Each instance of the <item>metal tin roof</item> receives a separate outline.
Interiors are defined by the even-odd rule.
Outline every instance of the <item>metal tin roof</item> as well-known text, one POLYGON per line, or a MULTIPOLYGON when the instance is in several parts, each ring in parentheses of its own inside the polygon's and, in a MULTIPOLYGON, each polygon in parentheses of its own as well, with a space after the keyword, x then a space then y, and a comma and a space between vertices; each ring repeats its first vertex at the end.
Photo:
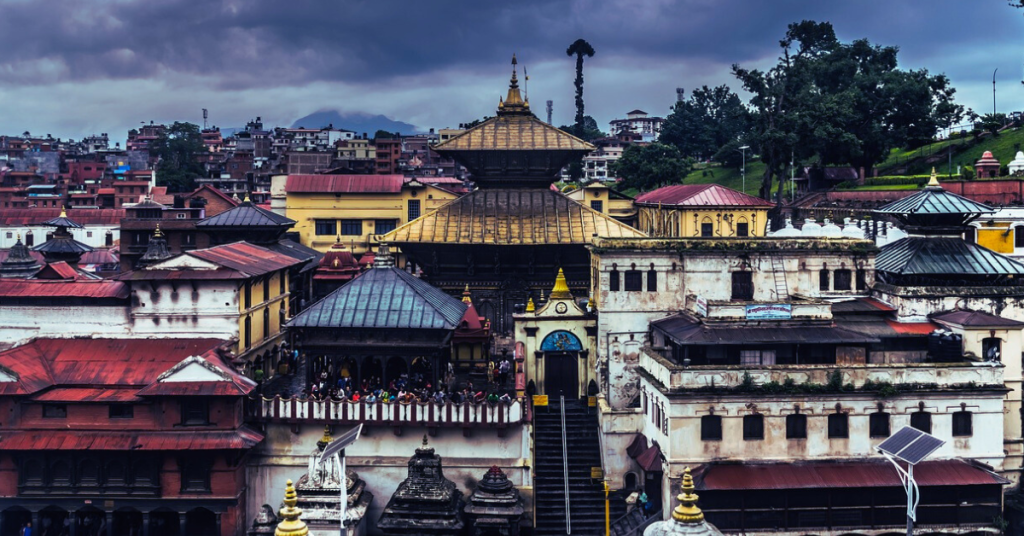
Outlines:
POLYGON ((731 207, 740 206, 769 208, 774 206, 771 202, 716 184, 691 184, 689 185, 675 185, 663 187, 640 195, 635 199, 635 203, 645 205, 678 206, 716 206, 731 207))
POLYGON ((883 206, 874 211, 883 214, 974 214, 983 214, 996 212, 994 208, 946 191, 940 187, 932 186, 926 188, 919 192, 883 206))
POLYGON ((83 243, 77 241, 72 238, 63 238, 55 236, 45 242, 32 248, 33 251, 54 254, 83 254, 93 250, 93 248, 83 243))
MULTIPOLYGON (((902 485, 899 476, 889 463, 883 460, 875 462, 853 462, 790 464, 763 464, 712 465, 704 470, 697 489, 706 490, 772 490, 846 488, 898 487, 902 485)), ((926 486, 1005 485, 1009 481, 991 472, 959 460, 937 460, 922 462, 914 467, 914 476, 919 486, 926 486)))
POLYGON ((144 400, 136 395, 136 390, 132 388, 103 388, 81 387, 59 387, 34 395, 31 400, 42 402, 94 402, 98 403, 121 402, 138 402, 144 400))
MULTIPOLYGON (((7 226, 26 226, 41 225, 46 221, 59 216, 61 209, 53 208, 21 208, 17 209, 0 209, 0 225, 7 226)), ((85 226, 96 225, 102 225, 117 226, 125 215, 125 209, 77 209, 73 208, 66 211, 68 217, 85 226)))
POLYGON ((397 193, 401 191, 404 181, 404 175, 288 175, 285 189, 287 193, 397 193))
POLYGON ((126 284, 119 281, 101 280, 55 280, 17 279, 0 279, 0 298, 107 298, 126 299, 129 295, 129 290, 126 284))
POLYGON ((994 315, 985 312, 975 311, 952 311, 933 315, 931 318, 936 321, 967 327, 984 328, 1014 328, 1018 329, 1024 326, 1024 322, 1017 321, 1012 319, 994 315))
POLYGON ((644 233, 549 189, 495 189, 476 190, 388 233, 382 240, 395 244, 416 243, 517 245, 556 244, 587 244, 592 242, 594 236, 635 238, 646 237, 644 233))
POLYGON ((171 451, 198 450, 243 450, 251 448, 263 440, 264 435, 244 425, 235 430, 152 431, 97 431, 63 430, 19 431, 5 434, 0 439, 0 449, 21 451, 30 450, 123 450, 171 451))
POLYGON ((370 269, 297 315, 287 324, 292 327, 353 328, 433 329, 451 330, 457 326, 466 309, 466 304, 400 269, 393 267, 370 269))
POLYGON ((476 126, 433 147, 438 153, 469 151, 548 151, 552 150, 589 152, 595 149, 593 145, 538 119, 531 114, 495 116, 476 126))
POLYGON ((876 258, 875 267, 877 271, 908 275, 1017 275, 1024 274, 1024 264, 995 252, 955 237, 908 237, 882 247, 876 258))
POLYGON ((207 218, 196 223, 196 227, 262 227, 285 228, 292 227, 296 222, 286 217, 254 205, 250 202, 243 202, 242 204, 214 216, 207 218))
POLYGON ((684 314, 680 314, 650 323, 652 327, 664 333, 680 345, 731 345, 754 344, 815 344, 857 344, 879 342, 878 338, 839 327, 820 325, 756 327, 725 325, 721 326, 703 323, 684 314))

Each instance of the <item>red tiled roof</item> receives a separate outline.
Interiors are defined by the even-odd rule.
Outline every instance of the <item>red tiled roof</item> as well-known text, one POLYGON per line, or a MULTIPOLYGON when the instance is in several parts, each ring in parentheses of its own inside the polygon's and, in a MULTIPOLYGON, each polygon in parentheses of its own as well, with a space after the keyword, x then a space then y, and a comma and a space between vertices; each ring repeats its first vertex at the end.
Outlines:
POLYGON ((288 175, 285 192, 293 193, 399 193, 404 183, 404 175, 288 175))
MULTIPOLYGON (((74 280, 79 278, 80 274, 71 266, 66 262, 61 261, 49 263, 44 267, 44 271, 48 268, 59 278, 63 280, 74 280)), ((40 274, 36 274, 37 278, 40 274)))
POLYGON ((676 185, 663 187, 637 196, 635 200, 637 204, 680 206, 745 206, 770 207, 774 206, 771 202, 716 184, 692 184, 688 185, 676 185))
POLYGON ((254 381, 239 373, 232 367, 223 361, 215 350, 211 350, 195 358, 187 358, 164 373, 156 380, 138 392, 138 396, 239 396, 249 394, 257 385, 254 381), (160 381, 168 375, 173 375, 178 369, 193 363, 201 363, 205 366, 211 366, 216 369, 215 373, 223 374, 227 379, 223 381, 160 381))
POLYGON ((4 434, 0 439, 0 450, 143 450, 152 451, 175 450, 235 450, 252 448, 264 439, 264 435, 244 425, 236 430, 199 430, 164 432, 107 431, 97 432, 73 430, 56 430, 20 431, 4 434))
POLYGON ((115 189, 113 188, 101 188, 97 190, 97 194, 100 195, 111 195, 115 194, 115 189))
MULTIPOLYGON (((9 208, 0 210, 0 225, 13 226, 24 226, 37 225, 48 220, 59 217, 61 208, 9 208)), ((80 209, 72 208, 67 210, 67 217, 72 220, 82 225, 110 225, 117 226, 125 215, 125 209, 80 209)))
POLYGON ((228 196, 220 190, 209 185, 203 185, 185 196, 190 199, 204 192, 208 192, 219 197, 234 206, 238 206, 239 202, 234 200, 232 197, 228 196))
MULTIPOLYGON (((899 477, 890 464, 884 461, 872 462, 852 462, 834 463, 713 465, 705 469, 698 489, 713 490, 770 490, 883 487, 898 487, 902 485, 899 477)), ((1008 481, 990 472, 958 460, 924 461, 915 466, 914 476, 919 486, 1002 485, 1008 481)))
POLYGON ((15 279, 0 279, 0 298, 37 298, 50 297, 59 298, 63 297, 72 298, 109 298, 124 299, 129 296, 129 289, 125 284, 119 281, 103 280, 59 280, 15 279))
POLYGON ((0 366, 14 372, 20 379, 16 382, 0 382, 0 394, 31 394, 50 386, 135 386, 140 388, 154 381, 163 373, 189 356, 202 354, 224 343, 218 339, 36 339, 29 343, 0 353, 0 366))

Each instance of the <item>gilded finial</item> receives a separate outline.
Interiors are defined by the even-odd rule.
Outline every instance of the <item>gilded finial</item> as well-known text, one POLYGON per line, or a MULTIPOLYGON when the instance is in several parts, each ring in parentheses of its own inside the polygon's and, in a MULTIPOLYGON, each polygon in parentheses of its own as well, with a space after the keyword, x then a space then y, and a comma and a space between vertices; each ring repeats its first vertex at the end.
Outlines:
POLYGON ((61 208, 60 216, 61 218, 65 218, 67 217, 66 213, 66 209, 63 205, 61 208))
POLYGON ((571 299, 572 297, 571 293, 567 284, 565 276, 562 268, 559 268, 554 287, 549 296, 550 299, 571 299))
POLYGON ((515 54, 513 54, 512 63, 512 73, 507 94, 504 100, 499 100, 499 111, 506 111, 510 113, 527 113, 529 110, 522 96, 518 85, 517 70, 516 71, 517 60, 515 54))
POLYGON ((593 296, 590 296, 588 299, 587 306, 588 310, 592 312, 596 310, 596 304, 595 304, 593 296))
POLYGON ((246 192, 243 201, 245 203, 249 203, 251 202, 250 199, 248 192, 246 192))
POLYGON ((465 287, 462 297, 462 301, 468 305, 472 303, 468 283, 465 287))
POLYGON ((321 439, 321 442, 326 443, 330 443, 333 439, 331 433, 330 426, 326 424, 324 431, 324 433, 321 439))
POLYGON ((306 525, 300 518, 302 510, 296 507, 297 501, 297 495, 292 481, 288 480, 286 486, 286 491, 284 501, 284 505, 279 512, 280 521, 275 531, 275 536, 307 536, 309 531, 306 525))
POLYGON ((163 232, 161 231, 159 223, 157 223, 154 232, 153 236, 156 238, 163 238, 164 236, 163 232))
POLYGON ((698 495, 694 493, 695 489, 689 466, 683 469, 683 477, 682 481, 681 492, 677 497, 680 502, 673 511, 672 516, 677 522, 693 524, 702 522, 704 519, 704 515, 696 503, 698 499, 698 495))
POLYGON ((526 312, 535 312, 536 308, 535 304, 532 298, 533 297, 530 297, 526 306, 526 312))
POLYGON ((931 173, 930 179, 927 185, 929 187, 940 187, 937 177, 936 169, 933 166, 931 173))

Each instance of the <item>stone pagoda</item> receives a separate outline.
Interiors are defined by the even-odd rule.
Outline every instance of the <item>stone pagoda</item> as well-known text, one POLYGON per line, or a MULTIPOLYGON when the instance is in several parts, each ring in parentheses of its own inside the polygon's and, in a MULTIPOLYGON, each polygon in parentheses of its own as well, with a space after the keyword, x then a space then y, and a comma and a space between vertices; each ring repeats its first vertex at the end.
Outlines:
MULTIPOLYGON (((336 456, 318 465, 323 450, 333 439, 327 426, 323 436, 309 456, 307 473, 300 477, 296 484, 297 505, 303 510, 310 536, 334 536, 339 534, 341 467, 340 459, 336 456)), ((359 526, 373 498, 373 494, 365 490, 366 485, 353 470, 347 470, 345 481, 347 492, 347 506, 345 516, 346 533, 351 536, 357 534, 359 526)))
POLYGON ((408 462, 408 478, 401 482, 385 508, 376 526, 386 535, 405 536, 436 536, 461 534, 465 526, 463 519, 463 502, 462 495, 453 482, 443 476, 441 456, 435 454, 434 449, 428 446, 427 436, 424 435, 423 444, 408 462))
POLYGON ((656 522, 648 526, 643 532, 643 536, 721 536, 722 532, 704 519, 704 514, 696 504, 698 496, 695 492, 695 488, 689 466, 683 472, 681 491, 677 498, 680 504, 675 507, 670 520, 656 522))
POLYGON ((467 518, 472 527, 471 536, 495 535, 508 536, 518 536, 520 519, 525 512, 518 491, 503 471, 496 466, 492 466, 479 483, 475 491, 469 496, 465 511, 467 518))
POLYGON ((10 250, 7 257, 0 264, 0 278, 20 278, 24 279, 30 277, 40 270, 41 267, 36 259, 32 257, 28 247, 24 245, 19 234, 15 243, 10 250))
POLYGON ((51 237, 44 243, 34 247, 33 250, 42 253, 46 262, 51 263, 64 261, 73 266, 77 265, 83 254, 92 251, 93 248, 74 239, 69 229, 83 229, 81 225, 67 217, 66 211, 62 208, 60 216, 47 221, 42 224, 56 228, 51 237))

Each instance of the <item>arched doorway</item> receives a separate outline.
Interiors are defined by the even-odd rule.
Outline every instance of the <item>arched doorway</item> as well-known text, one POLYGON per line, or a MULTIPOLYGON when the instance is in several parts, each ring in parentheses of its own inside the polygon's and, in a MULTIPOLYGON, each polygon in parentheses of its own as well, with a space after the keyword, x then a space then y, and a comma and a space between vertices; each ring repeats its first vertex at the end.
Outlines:
POLYGON ((579 386, 578 367, 579 354, 583 349, 580 340, 574 335, 567 331, 560 330, 548 334, 541 343, 541 350, 544 354, 544 394, 555 397, 563 395, 567 398, 575 399, 579 397, 579 386))
POLYGON ((133 508, 123 508, 113 512, 113 531, 111 536, 142 536, 142 514, 133 508))
POLYGON ((396 383, 403 374, 408 374, 408 367, 405 360, 401 357, 393 356, 387 360, 387 364, 385 373, 385 378, 386 382, 389 387, 394 382, 396 383))
POLYGON ((353 386, 358 386, 360 378, 358 365, 356 360, 350 357, 346 357, 341 362, 339 370, 339 373, 342 378, 349 378, 353 386))
POLYGON ((163 509, 150 512, 150 536, 178 536, 180 531, 179 513, 163 509))
POLYGON ((361 368, 362 370, 362 376, 360 380, 360 385, 365 383, 369 389, 373 389, 379 387, 383 377, 383 367, 380 358, 374 357, 366 357, 361 368))
POLYGON ((204 508, 197 508, 187 512, 186 517, 186 533, 190 536, 217 536, 220 532, 217 522, 217 516, 212 512, 204 508))
POLYGON ((104 512, 93 506, 86 506, 75 511, 76 536, 99 536, 105 534, 106 526, 106 520, 104 512))
POLYGON ((2 512, 3 521, 0 524, 0 533, 5 534, 18 535, 23 527, 31 521, 31 513, 23 507, 11 507, 2 512))
POLYGON ((70 524, 69 515, 67 511, 62 508, 54 506, 49 506, 40 511, 39 518, 39 526, 32 532, 41 536, 59 536, 63 533, 68 533, 70 529, 65 530, 66 526, 70 524))

